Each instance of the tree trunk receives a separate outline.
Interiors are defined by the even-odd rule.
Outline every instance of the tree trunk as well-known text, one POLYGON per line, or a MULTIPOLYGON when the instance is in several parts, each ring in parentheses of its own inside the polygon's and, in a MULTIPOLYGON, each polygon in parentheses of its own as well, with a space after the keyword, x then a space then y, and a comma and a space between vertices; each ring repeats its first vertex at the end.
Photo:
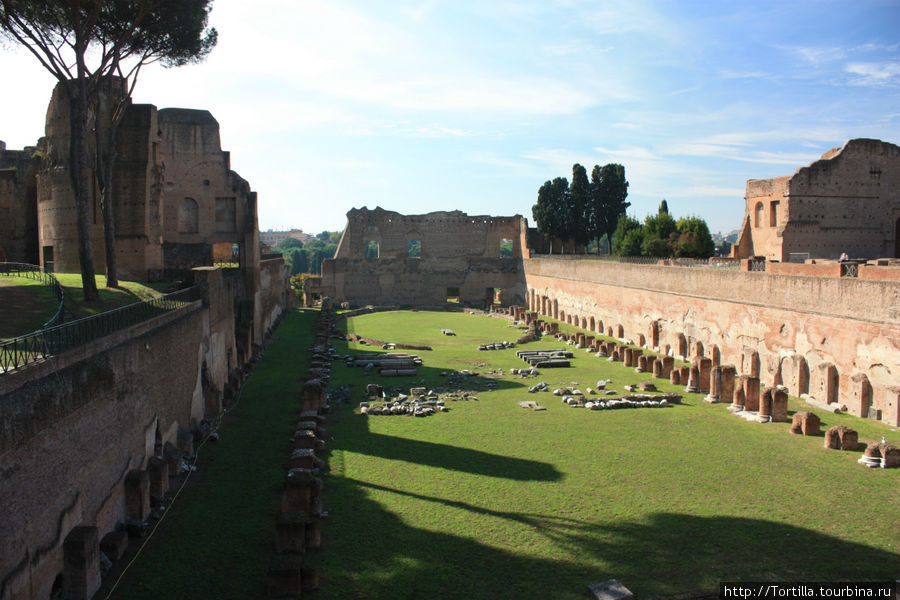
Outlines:
POLYGON ((96 168, 104 228, 104 242, 106 265, 106 286, 112 288, 118 288, 116 234, 115 227, 113 174, 117 157, 116 144, 118 127, 124 115, 126 100, 121 98, 113 86, 115 79, 108 76, 103 84, 107 92, 98 94, 96 101, 96 121, 95 126, 97 163, 96 168), (102 139, 101 133, 104 129, 101 119, 109 117, 107 139, 102 139))
POLYGON ((94 272, 93 254, 91 239, 91 190, 89 176, 86 124, 87 118, 87 110, 86 85, 83 79, 68 81, 66 88, 68 92, 70 126, 69 172, 75 203, 79 261, 81 269, 84 300, 90 302, 99 299, 94 272))

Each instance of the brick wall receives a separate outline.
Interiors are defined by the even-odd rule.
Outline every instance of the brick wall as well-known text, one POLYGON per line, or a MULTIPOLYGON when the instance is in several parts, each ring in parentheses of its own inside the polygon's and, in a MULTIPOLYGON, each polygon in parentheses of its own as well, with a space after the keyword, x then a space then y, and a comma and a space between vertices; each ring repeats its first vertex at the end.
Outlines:
MULTIPOLYGON (((868 403, 882 410, 882 419, 900 425, 895 396, 889 391, 900 378, 900 283, 894 281, 784 275, 726 270, 630 265, 588 260, 567 260, 544 258, 523 261, 529 306, 551 316, 565 313, 568 319, 593 319, 596 329, 616 334, 621 325, 624 338, 652 340, 654 330, 658 332, 658 349, 678 355, 683 347, 688 359, 699 345, 706 357, 718 353, 723 364, 736 364, 739 374, 758 365, 763 384, 798 381, 793 364, 799 359, 814 380, 819 365, 833 364, 840 379, 833 398, 859 417, 868 414, 868 403), (853 376, 864 375, 872 388, 862 400, 854 397, 853 376)), ((803 390, 794 385, 791 394, 813 393, 812 389, 803 390)))

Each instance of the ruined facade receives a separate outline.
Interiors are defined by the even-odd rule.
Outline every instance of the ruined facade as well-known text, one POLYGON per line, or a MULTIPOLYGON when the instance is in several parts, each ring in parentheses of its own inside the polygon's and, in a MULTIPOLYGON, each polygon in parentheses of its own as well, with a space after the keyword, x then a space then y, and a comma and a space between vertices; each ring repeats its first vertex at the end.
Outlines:
POLYGON ((404 215, 379 208, 371 210, 364 207, 347 212, 347 224, 333 259, 323 261, 321 279, 312 283, 314 291, 337 300, 358 304, 444 304, 449 298, 476 305, 490 304, 500 297, 505 304, 523 303, 524 292, 521 264, 528 222, 518 214, 511 217, 473 216, 459 211, 430 213, 421 215, 404 215))
MULTIPOLYGON (((223 262, 240 262, 243 269, 257 270, 259 250, 256 197, 245 180, 230 169, 230 154, 221 149, 218 123, 207 110, 161 109, 149 104, 128 105, 117 134, 116 165, 112 180, 119 276, 124 279, 151 280, 198 265, 212 265, 215 256, 223 262)), ((57 85, 47 111, 45 157, 37 182, 40 264, 64 272, 79 272, 75 207, 68 172, 69 116, 62 88, 57 85)), ((101 273, 106 269, 99 190, 95 184, 91 213, 95 271, 101 273)), ((91 125, 105 132, 110 124, 99 118, 91 125)), ((255 276, 251 271, 244 276, 251 279, 255 276)))
POLYGON ((840 148, 831 149, 819 160, 796 171, 793 175, 761 180, 748 180, 746 185, 745 214, 739 238, 733 249, 733 256, 741 258, 760 256, 779 261, 825 258, 838 259, 844 252, 852 258, 875 258, 900 257, 900 146, 874 139, 851 139, 840 148))
POLYGON ((36 153, 36 148, 31 147, 20 150, 7 150, 5 142, 0 141, 0 261, 36 264, 37 260, 37 241, 36 190, 35 175, 39 162, 36 153))
POLYGON ((599 334, 627 340, 658 353, 689 361, 698 357, 711 359, 712 365, 733 364, 738 376, 752 377, 765 386, 785 385, 793 396, 807 396, 860 417, 869 417, 900 426, 900 281, 838 277, 816 277, 716 269, 611 263, 566 257, 544 257, 524 261, 525 280, 528 287, 528 309, 599 334))

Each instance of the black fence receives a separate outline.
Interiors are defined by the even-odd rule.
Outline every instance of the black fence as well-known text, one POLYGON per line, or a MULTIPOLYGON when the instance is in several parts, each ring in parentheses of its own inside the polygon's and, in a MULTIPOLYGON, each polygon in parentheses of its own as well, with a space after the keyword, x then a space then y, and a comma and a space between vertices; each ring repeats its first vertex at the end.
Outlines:
POLYGON ((0 265, 0 275, 22 277, 39 281, 45 285, 52 288, 58 300, 58 307, 56 312, 52 318, 44 324, 43 328, 48 328, 62 323, 65 319, 65 301, 64 292, 62 286, 51 272, 44 270, 41 266, 25 263, 18 263, 2 262, 0 265))
POLYGON ((537 259, 592 260, 597 261, 658 266, 672 266, 679 267, 740 269, 740 260, 727 257, 714 257, 706 259, 688 258, 669 258, 638 256, 624 256, 597 254, 532 254, 530 258, 537 259))
POLYGON ((191 287, 183 290, 64 324, 45 328, 29 334, 0 342, 0 374, 11 372, 28 364, 48 358, 133 325, 184 306, 200 298, 199 288, 191 287))

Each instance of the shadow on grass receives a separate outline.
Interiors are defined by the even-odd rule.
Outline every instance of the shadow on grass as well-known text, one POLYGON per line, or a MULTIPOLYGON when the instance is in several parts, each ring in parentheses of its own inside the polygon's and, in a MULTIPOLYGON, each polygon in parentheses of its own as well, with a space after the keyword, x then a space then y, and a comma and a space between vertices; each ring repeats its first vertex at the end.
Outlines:
MULTIPOLYGON (((341 437, 337 445, 341 450, 383 458, 479 475, 523 481, 559 481, 563 476, 552 464, 500 455, 467 448, 370 432, 368 426, 368 418, 401 419, 415 419, 416 417, 393 416, 371 417, 352 415, 341 425, 341 437)), ((437 416, 428 418, 441 418, 437 416)))
POLYGON ((335 476, 329 483, 329 497, 336 516, 326 525, 320 598, 412 599, 417 598, 468 599, 586 599, 587 584, 615 577, 641 597, 717 590, 719 582, 743 580, 830 580, 893 579, 900 570, 900 555, 803 528, 764 520, 729 516, 701 516, 669 512, 649 514, 644 520, 627 520, 599 514, 596 523, 557 516, 498 511, 335 476), (426 529, 416 527, 402 514, 396 514, 370 498, 367 490, 373 489, 410 496, 451 509, 462 509, 480 515, 476 522, 484 524, 483 514, 501 521, 485 530, 485 538, 506 525, 520 532, 515 541, 522 550, 512 551, 482 543, 477 528, 458 536, 440 530, 440 524, 426 529), (552 558, 537 557, 526 550, 540 537, 550 537, 559 550, 552 558))

